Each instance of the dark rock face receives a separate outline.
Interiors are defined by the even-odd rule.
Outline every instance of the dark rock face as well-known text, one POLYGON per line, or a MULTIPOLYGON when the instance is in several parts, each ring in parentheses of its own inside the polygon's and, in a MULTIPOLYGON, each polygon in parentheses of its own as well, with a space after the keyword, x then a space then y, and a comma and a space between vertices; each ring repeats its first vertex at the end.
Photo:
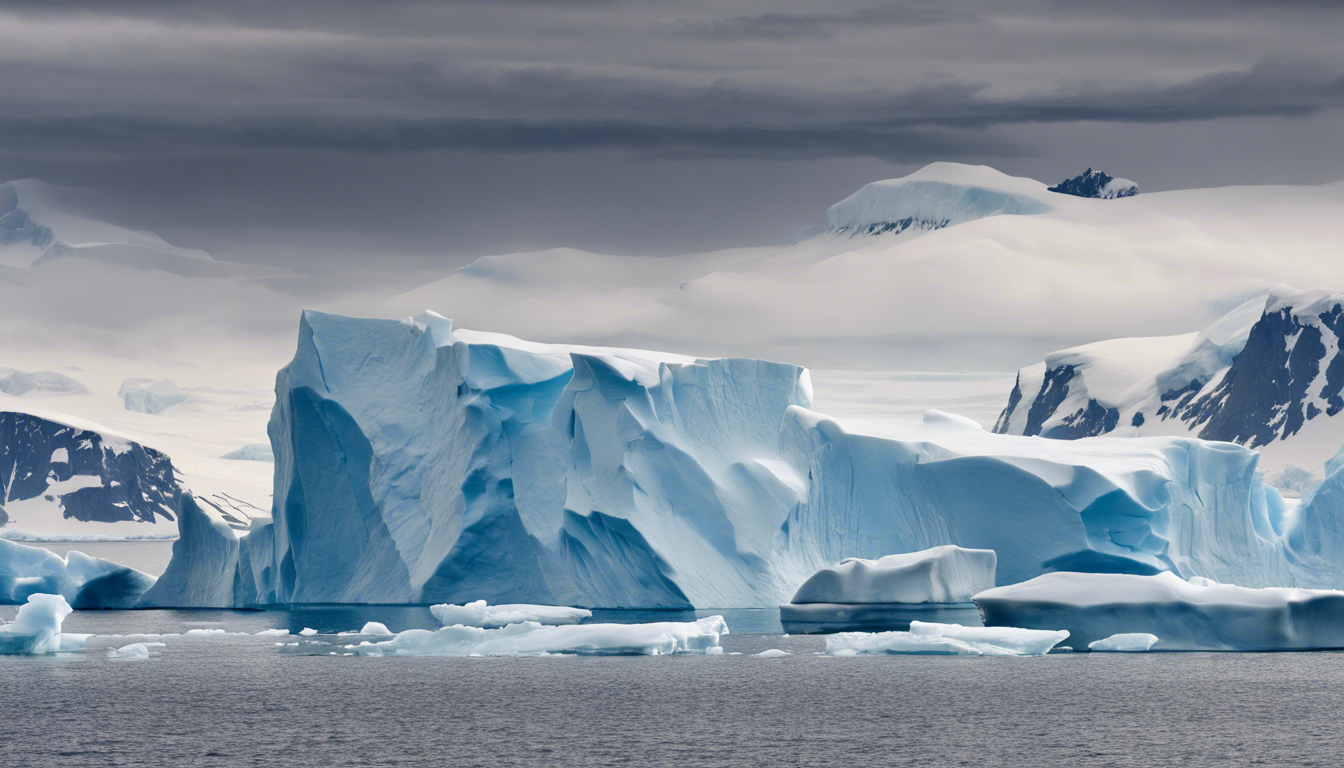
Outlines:
POLYGON ((106 522, 132 521, 155 522, 158 517, 174 520, 180 507, 180 489, 169 457, 131 441, 110 440, 98 432, 84 430, 23 413, 1 412, 0 421, 0 504, 42 497, 63 507, 65 519, 106 522), (57 490, 61 483, 73 480, 64 492, 57 490))
POLYGON ((948 226, 951 221, 947 219, 937 220, 920 219, 913 217, 907 217, 898 220, 874 223, 861 227, 850 227, 844 228, 838 231, 859 235, 898 234, 909 229, 915 229, 929 231, 940 229, 948 226))
POLYGON ((1115 429, 1119 421, 1119 412, 1116 408, 1102 406, 1096 399, 1089 399, 1086 407, 1066 417, 1063 423, 1041 433, 1041 436, 1053 439, 1074 439, 1102 435, 1115 429))
POLYGON ((1047 191, 1080 197, 1104 199, 1128 197, 1136 195, 1140 192, 1137 186, 1131 186, 1108 190, 1108 186, 1114 181, 1113 177, 1105 173, 1088 168, 1083 174, 1064 181, 1054 187, 1049 187, 1047 191))
MULTIPOLYGON (((1119 409, 1104 406, 1094 399, 1089 399, 1085 407, 1064 418, 1062 423, 1043 431, 1043 425, 1054 416, 1069 395, 1070 383, 1078 376, 1074 365, 1061 365, 1046 371, 1040 391, 1029 407, 1027 422, 1022 434, 1028 436, 1041 436, 1053 439, 1073 439, 1104 434, 1115 429, 1119 420, 1119 409)), ((1020 406, 1023 397, 1019 379, 1010 396, 1008 405, 999 418, 993 431, 1000 434, 1007 433, 1010 420, 1016 409, 1020 406)))
MULTIPOLYGON (((1287 307, 1279 311, 1265 314, 1252 328, 1246 345, 1215 389, 1207 395, 1174 412, 1175 417, 1194 425, 1203 425, 1198 436, 1204 439, 1229 441, 1255 447, 1296 434, 1308 420, 1322 414, 1321 410, 1305 400, 1327 351, 1320 327, 1314 324, 1305 325, 1287 307)), ((1331 380, 1328 371, 1340 365, 1338 352, 1327 368, 1327 389, 1331 380)), ((1338 392, 1324 395, 1330 404, 1330 398, 1338 399, 1338 392)))

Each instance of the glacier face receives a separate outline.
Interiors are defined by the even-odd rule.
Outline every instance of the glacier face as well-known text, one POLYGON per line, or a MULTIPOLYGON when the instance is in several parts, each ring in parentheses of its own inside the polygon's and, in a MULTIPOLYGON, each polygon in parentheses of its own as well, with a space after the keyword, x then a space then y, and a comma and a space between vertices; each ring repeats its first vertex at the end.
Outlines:
POLYGON ((501 335, 453 329, 450 320, 429 313, 406 321, 364 320, 310 312, 303 316, 295 359, 277 376, 277 398, 269 430, 276 462, 273 520, 256 520, 234 549, 228 526, 183 514, 180 547, 156 590, 164 604, 403 603, 521 603, 599 607, 759 607, 780 605, 817 570, 850 557, 875 558, 947 545, 996 551, 999 583, 1018 582, 1055 570, 1151 574, 1163 571, 1259 586, 1329 586, 1340 583, 1343 559, 1330 560, 1340 538, 1327 517, 1296 512, 1258 479, 1257 454, 1236 445, 1181 438, 1053 440, 988 433, 969 420, 936 412, 899 435, 812 413, 810 376, 797 366, 742 359, 702 360, 652 352, 536 344, 501 335))
POLYGON ((1119 339, 1052 353, 1044 362, 1022 370, 994 431, 1070 439, 1101 434, 1134 435, 1189 434, 1207 440, 1229 441, 1264 450, 1278 473, 1290 468, 1313 473, 1344 440, 1344 364, 1339 342, 1344 335, 1344 295, 1319 290, 1301 291, 1282 286, 1246 299, 1199 334, 1149 339, 1119 339))

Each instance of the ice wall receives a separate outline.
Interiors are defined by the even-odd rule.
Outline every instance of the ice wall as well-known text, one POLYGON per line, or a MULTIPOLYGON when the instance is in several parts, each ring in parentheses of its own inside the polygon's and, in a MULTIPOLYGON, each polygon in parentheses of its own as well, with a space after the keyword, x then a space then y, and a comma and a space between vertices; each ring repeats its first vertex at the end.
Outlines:
POLYGON ((999 583, 1010 584, 1055 570, 1150 574, 1166 571, 1255 586, 1332 586, 1344 582, 1335 552, 1339 535, 1330 517, 1292 510, 1257 478, 1257 454, 1238 446, 1183 438, 1050 440, 988 433, 966 419, 934 412, 903 435, 843 424, 811 411, 808 372, 796 366, 745 359, 703 360, 653 352, 535 344, 506 336, 462 330, 436 314, 403 321, 361 320, 306 312, 294 361, 279 373, 270 431, 276 463, 273 521, 257 521, 236 547, 203 517, 183 515, 183 538, 159 594, 214 604, 352 603, 524 603, 596 607, 779 606, 816 570, 850 557, 874 558, 946 545, 995 551, 999 583))

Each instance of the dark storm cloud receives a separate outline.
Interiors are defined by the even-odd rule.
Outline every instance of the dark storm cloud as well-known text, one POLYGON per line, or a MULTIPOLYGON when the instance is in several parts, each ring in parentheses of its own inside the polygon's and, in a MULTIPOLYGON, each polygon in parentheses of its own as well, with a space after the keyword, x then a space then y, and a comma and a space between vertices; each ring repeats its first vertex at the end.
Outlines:
POLYGON ((673 33, 681 37, 731 41, 751 39, 766 40, 785 40, 797 38, 831 38, 842 28, 856 28, 915 27, 977 20, 974 14, 945 8, 917 7, 895 4, 884 5, 841 12, 791 14, 785 13, 771 13, 714 20, 681 20, 673 33))
POLYGON ((296 0, 285 2, 0 0, 0 178, 35 175, 62 183, 118 188, 136 179, 119 215, 161 231, 174 226, 216 249, 240 244, 260 253, 280 228, 307 244, 319 229, 351 242, 468 241, 473 246, 587 245, 649 252, 647 233, 656 233, 658 251, 752 241, 812 223, 824 207, 868 180, 899 175, 933 159, 983 163, 1053 182, 1099 162, 1149 189, 1219 183, 1329 181, 1344 177, 1344 158, 1335 146, 1344 117, 1344 54, 1338 41, 1344 3, 1333 0, 1001 0, 771 0, 558 1, 296 0), (359 202, 380 214, 349 217, 346 196, 377 188, 359 202), (430 203, 451 200, 452 216, 430 203))

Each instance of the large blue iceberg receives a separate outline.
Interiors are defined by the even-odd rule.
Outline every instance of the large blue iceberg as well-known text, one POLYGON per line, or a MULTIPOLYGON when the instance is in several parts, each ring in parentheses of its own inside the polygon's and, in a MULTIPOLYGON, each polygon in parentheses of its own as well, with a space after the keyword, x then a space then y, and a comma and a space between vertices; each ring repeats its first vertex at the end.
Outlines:
POLYGON ((404 321, 357 319, 307 311, 294 360, 277 376, 277 399, 269 430, 276 462, 273 517, 240 536, 194 505, 184 507, 174 561, 149 596, 156 605, 258 605, 304 603, 508 603, 653 608, 778 606, 818 569, 850 557, 874 558, 949 544, 997 552, 999 584, 1023 581, 1053 570, 1199 576, 1251 586, 1323 587, 1342 583, 1337 527, 1306 510, 1299 516, 1257 478, 1257 453, 1235 445, 1182 438, 1051 440, 988 433, 969 420, 935 412, 903 434, 834 420, 812 411, 809 373, 799 366, 744 359, 705 360, 654 352, 528 343, 508 336, 462 330, 432 312, 404 321))

